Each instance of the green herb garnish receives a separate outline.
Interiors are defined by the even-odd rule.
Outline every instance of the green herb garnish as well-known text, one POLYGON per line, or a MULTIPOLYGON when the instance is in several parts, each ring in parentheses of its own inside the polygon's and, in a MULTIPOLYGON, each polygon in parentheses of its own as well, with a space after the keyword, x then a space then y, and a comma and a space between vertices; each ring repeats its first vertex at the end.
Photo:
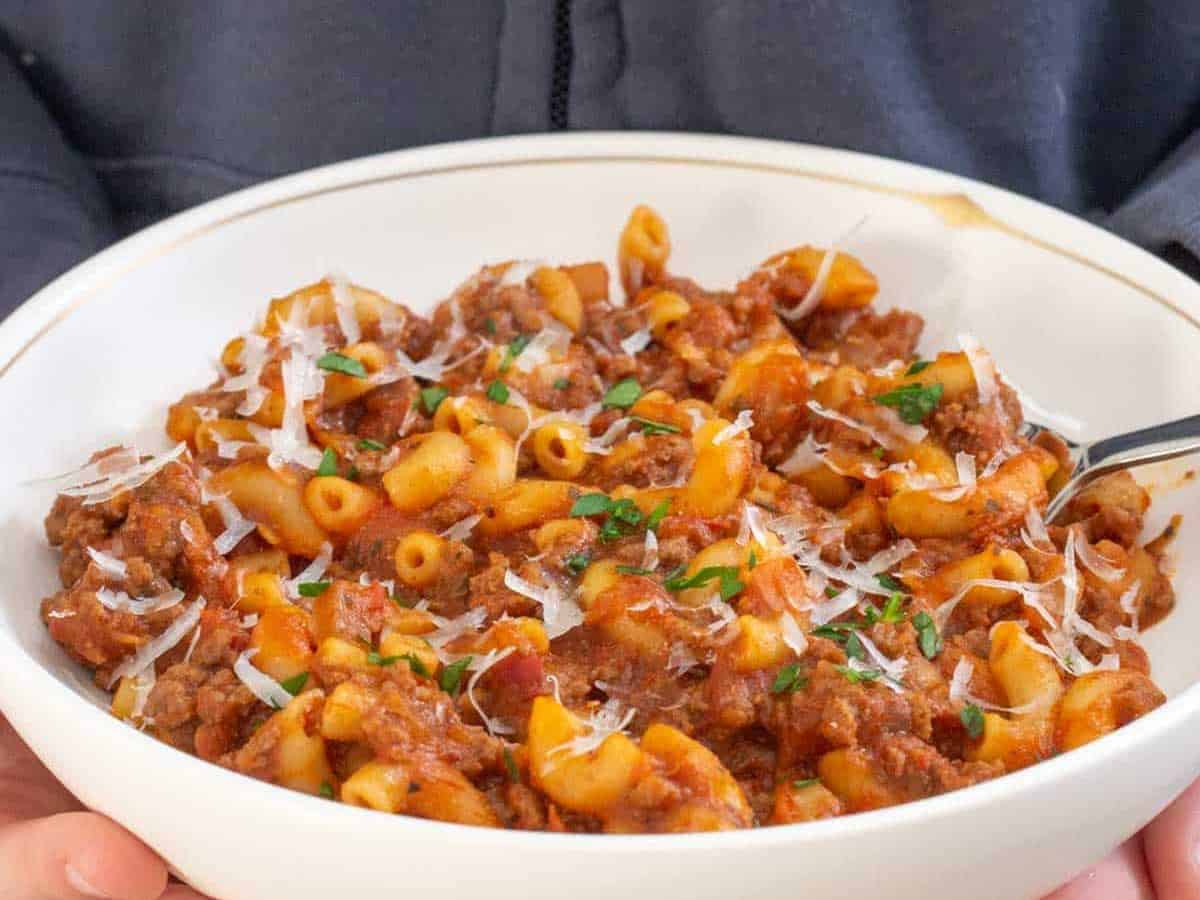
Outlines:
POLYGON ((532 335, 522 334, 518 334, 507 346, 504 356, 498 369, 502 374, 508 371, 514 361, 526 348, 532 339, 532 335))
POLYGON ((338 469, 337 460, 337 456, 333 449, 328 447, 323 451, 321 460, 316 471, 316 475, 320 477, 327 477, 337 475, 338 469))
POLYGON ((903 584, 893 576, 887 573, 883 573, 876 576, 876 579, 882 587, 890 591, 900 591, 902 592, 906 590, 903 584))
POLYGON ((361 450, 376 451, 382 451, 386 449, 386 445, 372 439, 366 438, 362 438, 357 443, 357 448, 361 450))
POLYGON ((773 682, 770 689, 773 694, 794 693, 804 688, 808 682, 808 677, 802 674, 798 663, 792 663, 781 668, 773 682))
POLYGON ((752 548, 747 561, 747 565, 748 569, 753 570, 756 566, 758 561, 755 552, 752 548))
POLYGON ((510 392, 506 384, 499 380, 493 380, 489 385, 487 389, 486 395, 489 400, 501 404, 506 404, 509 398, 510 392))
POLYGON ((851 659, 856 659, 860 661, 865 661, 866 655, 865 649, 857 633, 852 631, 846 633, 844 647, 847 657, 851 659))
POLYGON ((653 574, 653 570, 637 566, 619 565, 615 567, 617 572, 623 574, 641 576, 649 576, 653 574))
POLYGON ((660 422, 635 415, 630 417, 632 421, 640 426, 643 434, 647 436, 651 436, 661 434, 676 434, 681 432, 680 427, 673 424, 660 422))
POLYGON ((503 758, 506 769, 511 782, 516 783, 520 783, 520 772, 514 757, 510 749, 506 746, 503 750, 503 758))
POLYGON ((331 784, 327 781, 322 781, 319 787, 320 796, 330 800, 334 799, 334 790, 331 784))
POLYGON ((312 598, 317 597, 324 593, 331 585, 331 581, 301 582, 296 588, 301 597, 312 598))
POLYGON ((645 526, 647 530, 654 531, 667 515, 670 507, 671 499, 665 499, 655 506, 646 519, 645 526))
POLYGON ((844 590, 831 585, 827 585, 824 590, 825 596, 830 599, 836 597, 844 590))
POLYGON ((490 335, 495 335, 497 329, 495 321, 489 317, 484 320, 483 326, 486 333, 490 335))
POLYGON ((566 558, 564 562, 565 566, 572 574, 577 575, 581 574, 587 567, 590 563, 590 556, 586 553, 576 553, 566 558))
POLYGON ((610 387, 602 399, 602 408, 615 408, 628 409, 642 396, 642 388, 635 378, 625 378, 610 387))
POLYGON ((872 682, 878 680, 882 674, 880 671, 871 669, 854 669, 848 666, 842 666, 840 665, 835 667, 837 671, 853 684, 857 684, 865 682, 872 682))
POLYGON ((912 623, 918 634, 918 644, 924 656, 929 659, 933 659, 943 648, 943 642, 937 630, 935 622, 927 612, 922 611, 912 618, 912 623))
POLYGON ((943 387, 939 382, 930 385, 910 384, 902 386, 884 394, 878 395, 873 398, 876 403, 896 409, 901 419, 906 423, 915 425, 919 424, 936 408, 943 394, 943 387))
POLYGON ((343 354, 331 351, 326 353, 317 360, 318 368, 358 378, 367 378, 367 372, 362 362, 343 354))
POLYGON ((803 789, 820 783, 819 778, 810 778, 806 779, 802 779, 793 781, 792 786, 796 789, 803 789))
POLYGON ((906 376, 916 375, 925 370, 931 363, 932 361, 917 359, 909 366, 905 373, 906 376))
POLYGON ((472 656, 466 656, 442 668, 439 678, 439 683, 442 690, 453 696, 457 695, 460 689, 463 674, 470 664, 473 658, 472 656))
POLYGON ((280 686, 286 691, 293 696, 297 696, 307 683, 309 676, 309 672, 303 672, 295 676, 279 682, 280 686))
POLYGON ((367 655, 367 660, 369 664, 384 667, 391 666, 403 657, 399 655, 384 656, 376 651, 370 651, 367 655))
POLYGON ((567 378, 558 378, 552 383, 555 390, 567 390, 570 386, 570 380, 567 378))
POLYGON ((713 580, 719 580, 719 591, 722 600, 727 601, 742 591, 745 586, 738 577, 739 568, 730 566, 712 566, 702 568, 692 576, 686 577, 675 577, 666 581, 665 586, 668 590, 674 592, 702 586, 713 580))
POLYGON ((611 509, 613 502, 605 493, 592 493, 580 496, 574 503, 569 512, 569 517, 586 517, 606 513, 611 509))
POLYGON ((445 387, 439 386, 432 386, 420 390, 420 397, 421 403, 425 411, 428 416, 433 416, 440 404, 449 395, 449 391, 445 387))
POLYGON ((879 616, 879 621, 887 623, 897 623, 903 620, 903 612, 902 610, 903 596, 900 592, 894 591, 889 597, 882 611, 879 616))
POLYGON ((985 722, 982 710, 977 706, 973 704, 967 704, 960 712, 959 717, 969 736, 973 739, 977 739, 983 734, 985 722))

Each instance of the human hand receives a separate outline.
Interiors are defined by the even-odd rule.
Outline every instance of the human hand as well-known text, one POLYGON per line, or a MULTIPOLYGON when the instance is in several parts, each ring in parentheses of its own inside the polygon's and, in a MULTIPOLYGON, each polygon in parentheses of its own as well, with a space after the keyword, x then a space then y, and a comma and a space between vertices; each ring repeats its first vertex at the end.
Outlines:
POLYGON ((1200 897, 1200 781, 1197 781, 1138 835, 1128 841, 1099 863, 1050 895, 1046 900, 1189 900, 1200 897))
POLYGON ((165 864, 151 849, 119 825, 98 814, 84 810, 80 803, 59 783, 24 744, 5 719, 0 716, 0 895, 7 900, 81 900, 99 897, 114 900, 205 900, 201 895, 183 885, 169 883, 165 864))

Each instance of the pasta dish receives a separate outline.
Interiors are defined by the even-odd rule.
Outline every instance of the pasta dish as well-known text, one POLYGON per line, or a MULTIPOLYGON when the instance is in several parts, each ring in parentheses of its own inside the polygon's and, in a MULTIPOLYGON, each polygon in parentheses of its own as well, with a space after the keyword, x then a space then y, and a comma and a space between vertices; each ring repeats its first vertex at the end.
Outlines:
POLYGON ((1018 398, 985 348, 968 335, 930 360, 914 353, 924 323, 914 312, 874 310, 878 281, 860 260, 835 248, 798 247, 770 257, 730 290, 708 290, 669 269, 669 227, 651 208, 637 207, 619 235, 617 265, 624 302, 611 300, 607 265, 515 261, 483 267, 426 317, 337 275, 272 300, 259 324, 223 348, 218 379, 169 408, 167 452, 112 446, 58 480, 45 531, 60 554, 61 590, 41 602, 48 633, 110 693, 112 714, 172 747, 266 782, 372 810, 482 826, 574 832, 651 833, 748 828, 840 816, 937 795, 1020 769, 1094 740, 1164 703, 1137 637, 1175 603, 1163 555, 1178 523, 1145 544, 1139 540, 1150 498, 1127 472, 1092 483, 1051 523, 1042 514, 1073 468, 1066 443, 1047 432, 1028 438, 1018 398))

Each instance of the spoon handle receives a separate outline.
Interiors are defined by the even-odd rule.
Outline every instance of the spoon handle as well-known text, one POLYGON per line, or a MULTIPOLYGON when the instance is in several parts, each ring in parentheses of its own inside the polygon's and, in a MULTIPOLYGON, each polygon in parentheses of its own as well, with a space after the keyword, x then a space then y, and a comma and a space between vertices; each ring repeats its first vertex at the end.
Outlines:
POLYGON ((1085 448, 1071 479, 1053 499, 1047 508, 1046 521, 1051 521, 1083 486, 1101 476, 1112 472, 1200 452, 1200 414, 1096 441, 1085 448))

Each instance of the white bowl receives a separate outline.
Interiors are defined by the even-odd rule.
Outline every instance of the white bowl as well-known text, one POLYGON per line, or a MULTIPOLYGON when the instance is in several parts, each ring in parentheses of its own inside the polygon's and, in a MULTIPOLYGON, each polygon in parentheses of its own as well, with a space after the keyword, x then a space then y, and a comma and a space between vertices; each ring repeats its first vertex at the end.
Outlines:
MULTIPOLYGON (((228 337, 247 328, 268 299, 335 268, 423 311, 484 261, 521 257, 612 259, 618 230, 632 205, 649 202, 667 217, 674 239, 673 269, 712 285, 727 285, 772 251, 801 242, 827 243, 867 216, 847 245, 881 278, 880 307, 910 306, 930 317, 930 349, 969 329, 992 349, 1004 370, 1043 404, 1084 420, 1083 436, 1094 437, 1200 411, 1200 287, 1150 255, 1076 219, 992 187, 905 164, 815 147, 701 136, 585 134, 476 142, 387 154, 285 178, 199 207, 126 240, 58 279, 0 325, 0 468, 7 484, 71 468, 104 442, 161 422, 167 403, 211 378, 211 362, 228 337)), ((689 900, 864 895, 922 898, 956 885, 975 898, 1032 897, 1055 886, 1139 829, 1200 771, 1199 605, 1189 601, 1200 585, 1200 487, 1170 488, 1183 467, 1149 474, 1158 485, 1151 529, 1176 510, 1190 513, 1175 550, 1180 607, 1144 639, 1169 703, 1117 733, 1069 754, 977 787, 891 809, 809 824, 712 835, 608 837, 490 831, 366 812, 295 794, 236 775, 158 744, 107 715, 82 671, 49 639, 37 616, 38 600, 55 589, 55 560, 40 530, 51 492, 41 487, 9 487, 0 550, 0 707, 42 759, 83 802, 123 823, 166 857, 195 887, 225 900, 317 900, 345 896, 537 898, 685 897, 689 900)))

